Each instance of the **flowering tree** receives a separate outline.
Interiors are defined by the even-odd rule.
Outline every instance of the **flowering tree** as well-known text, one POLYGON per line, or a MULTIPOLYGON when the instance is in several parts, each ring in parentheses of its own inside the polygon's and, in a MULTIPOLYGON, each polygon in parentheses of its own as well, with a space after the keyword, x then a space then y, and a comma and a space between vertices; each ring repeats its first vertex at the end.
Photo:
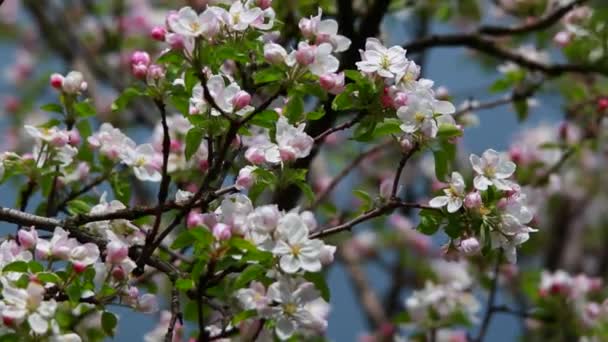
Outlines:
POLYGON ((512 17, 509 26, 480 25, 484 11, 476 1, 412 3, 401 1, 217 1, 176 4, 174 9, 152 7, 144 1, 102 3, 83 1, 75 6, 24 0, 20 10, 14 0, 3 5, 5 27, 23 40, 22 55, 9 73, 21 96, 4 98, 6 110, 11 113, 0 162, 2 186, 20 191, 14 207, 0 207, 0 220, 8 223, 0 249, 0 341, 64 341, 103 340, 121 328, 114 308, 122 305, 147 315, 162 310, 157 328, 144 334, 147 341, 284 340, 319 340, 325 335, 331 301, 326 271, 335 263, 343 264, 370 325, 366 340, 483 341, 495 314, 510 314, 526 321, 525 337, 531 340, 608 340, 608 308, 601 279, 608 271, 605 224, 608 91, 607 10, 586 1, 496 1, 494 9, 512 17), (499 61, 501 76, 490 88, 508 95, 488 101, 468 100, 457 108, 449 93, 422 76, 425 51, 440 46, 462 46, 499 61), (480 121, 473 112, 510 104, 522 122, 527 116, 535 94, 543 90, 562 95, 566 111, 562 124, 521 130, 507 153, 488 148, 481 155, 465 153, 459 142, 468 127, 480 121), (389 47, 379 39, 381 19, 391 11, 406 11, 419 21, 420 38, 389 47), (38 39, 75 71, 38 76, 32 65, 38 39), (426 34, 431 19, 465 21, 471 26, 464 33, 426 34), (387 293, 379 293, 362 267, 367 263, 379 263, 391 278, 387 293), (25 10, 39 29, 40 38, 10 20, 25 10), (556 53, 543 51, 548 36, 561 48, 561 62, 551 62, 556 53), (506 305, 498 302, 498 292, 517 298, 506 305), (45 113, 33 118, 34 104, 45 113), (528 45, 530 35, 537 38, 536 46, 528 45), (347 195, 333 195, 340 186, 347 195))

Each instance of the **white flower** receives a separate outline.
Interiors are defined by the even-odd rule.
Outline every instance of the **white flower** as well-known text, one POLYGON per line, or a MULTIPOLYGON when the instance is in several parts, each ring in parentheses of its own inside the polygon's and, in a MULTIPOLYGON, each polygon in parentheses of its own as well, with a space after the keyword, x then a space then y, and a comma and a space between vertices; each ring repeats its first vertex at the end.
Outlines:
POLYGON ((99 260, 100 252, 98 246, 92 243, 86 243, 76 247, 71 250, 69 259, 74 265, 74 269, 81 270, 88 266, 93 264, 99 260))
POLYGON ((301 124, 297 127, 290 125, 286 117, 281 116, 277 122, 276 129, 276 139, 281 158, 284 161, 303 158, 309 155, 313 145, 314 145, 314 139, 304 132, 305 124, 301 124))
POLYGON ((500 190, 511 190, 512 188, 508 181, 506 181, 514 172, 516 168, 515 164, 507 159, 507 157, 490 148, 484 152, 481 158, 474 154, 470 154, 470 161, 474 170, 477 174, 474 179, 474 184, 475 188, 482 191, 487 190, 489 185, 493 185, 500 190))
POLYGON ((53 258, 61 260, 67 260, 70 256, 71 251, 79 245, 75 239, 68 237, 69 233, 60 227, 56 227, 52 237, 50 240, 44 239, 39 239, 36 248, 36 257, 45 260, 52 257, 53 258))
POLYGON ((331 54, 333 47, 327 43, 323 43, 317 46, 308 44, 307 42, 300 42, 298 45, 298 50, 294 51, 287 57, 287 66, 293 66, 296 64, 298 51, 299 53, 305 52, 307 63, 304 63, 311 73, 317 76, 321 76, 325 74, 336 72, 339 67, 339 60, 331 54))
POLYGON ((49 329, 51 319, 54 317, 57 306, 55 300, 43 301, 45 290, 43 286, 34 282, 30 282, 25 290, 11 285, 6 279, 1 278, 3 287, 2 294, 3 299, 0 303, 0 314, 5 322, 12 322, 16 325, 21 324, 26 318, 31 329, 37 334, 45 334, 49 329))
MULTIPOLYGON (((194 115, 203 113, 207 110, 208 106, 204 96, 204 88, 199 81, 192 89, 192 95, 189 101, 189 114, 194 115)), ((220 115, 217 112, 216 115, 220 115)))
POLYGON ((330 43, 332 46, 335 52, 347 51, 351 44, 351 40, 346 37, 338 34, 338 24, 335 20, 331 19, 322 20, 322 9, 319 8, 317 17, 304 18, 300 20, 299 25, 301 32, 308 38, 313 39, 313 43, 319 44, 322 43, 330 43))
MULTIPOLYGON (((214 99, 219 108, 226 113, 232 113, 236 110, 235 101, 237 95, 241 90, 240 86, 235 81, 226 86, 224 79, 221 75, 214 75, 208 80, 207 85, 210 94, 214 99)), ((242 116, 254 110, 252 106, 247 105, 235 113, 242 116)), ((211 114, 215 116, 222 115, 218 111, 212 110, 211 114)))
POLYGON ((463 177, 457 172, 452 172, 448 188, 443 190, 445 194, 444 196, 438 196, 432 199, 429 203, 430 207, 439 208, 447 205, 447 209, 449 213, 453 213, 457 211, 461 208, 463 203, 463 199, 465 195, 465 183, 463 177))
POLYGON ((250 309, 262 310, 268 307, 271 302, 269 298, 266 295, 266 290, 263 284, 257 281, 253 281, 248 288, 239 289, 236 294, 237 298, 245 310, 252 310, 250 309))
POLYGON ((62 87, 63 91, 69 94, 77 94, 87 89, 87 84, 84 80, 82 73, 75 71, 70 71, 63 80, 62 87))
POLYGON ((448 285, 439 284, 439 285, 427 282, 424 289, 414 291, 412 295, 406 300, 406 307, 409 314, 413 321, 419 324, 440 324, 443 320, 448 320, 455 314, 460 312, 466 316, 473 323, 476 319, 475 314, 479 310, 480 306, 476 298, 470 293, 448 285))
POLYGON ((275 331, 279 339, 285 340, 291 337, 294 333, 309 329, 314 329, 321 325, 326 325, 326 321, 324 317, 315 316, 312 312, 312 304, 318 301, 324 301, 320 297, 319 293, 312 283, 290 278, 283 278, 269 286, 267 294, 268 298, 274 302, 278 303, 278 306, 269 307, 265 312, 265 316, 276 320, 275 331))
MULTIPOLYGON (((136 226, 128 220, 122 219, 115 220, 111 220, 91 222, 86 224, 85 227, 106 236, 110 241, 117 240, 131 246, 135 244, 143 243, 145 237, 143 232, 136 226)), ((126 209, 126 206, 118 200, 112 200, 109 204, 106 200, 106 193, 104 192, 100 199, 100 203, 92 207, 88 215, 101 215, 115 212, 121 210, 126 209)))
POLYGON ((218 209, 216 210, 216 214, 220 215, 220 221, 232 227, 232 231, 241 234, 245 232, 247 224, 247 218, 250 213, 253 212, 253 205, 247 196, 240 194, 235 194, 225 198, 218 209))
POLYGON ((128 137, 118 129, 113 127, 110 123, 102 123, 98 132, 87 139, 90 145, 100 150, 100 153, 113 160, 119 158, 121 154, 128 150, 134 149, 136 145, 135 142, 128 137))
POLYGON ((272 253, 280 256, 279 264, 282 270, 287 273, 296 273, 301 269, 311 272, 317 272, 321 270, 320 255, 324 244, 321 240, 315 239, 311 241, 308 237, 309 232, 305 223, 299 215, 295 213, 288 213, 279 220, 277 228, 278 239, 272 253))
POLYGON ((533 219, 533 214, 526 204, 526 195, 519 193, 510 196, 508 199, 504 199, 499 202, 500 214, 500 221, 496 227, 491 232, 492 249, 501 248, 505 251, 505 256, 510 263, 515 263, 517 259, 516 252, 516 247, 526 242, 529 238, 529 233, 538 231, 526 225, 533 219))
MULTIPOLYGON (((232 31, 245 31, 250 25, 254 24, 259 17, 265 15, 259 7, 255 7, 249 8, 243 5, 242 1, 236 1, 230 6, 229 11, 227 11, 220 7, 209 7, 209 10, 213 11, 218 18, 232 31)), ((259 23, 255 24, 259 26, 259 23)))
POLYGON ((365 47, 366 50, 361 52, 362 60, 356 63, 359 70, 366 73, 376 73, 382 77, 391 79, 405 71, 408 65, 408 61, 405 56, 406 52, 401 46, 394 46, 387 49, 377 38, 368 38, 365 47))
POLYGON ((127 150, 122 156, 122 161, 127 165, 133 168, 134 173, 139 180, 145 181, 158 182, 161 180, 162 176, 159 170, 160 168, 158 154, 150 144, 142 144, 133 149, 127 150))
POLYGON ((414 98, 409 101, 407 106, 400 107, 397 111, 397 115, 403 123, 399 126, 405 133, 412 134, 419 131, 429 138, 433 138, 437 135, 438 129, 437 123, 434 117, 435 112, 431 102, 425 100, 420 98, 414 98))
POLYGON ((254 212, 250 213, 247 218, 249 238, 261 249, 266 250, 272 250, 274 247, 274 241, 271 239, 273 234, 281 217, 281 213, 279 210, 277 205, 265 205, 256 208, 254 212))
POLYGON ((186 37, 196 37, 201 35, 207 38, 212 37, 219 32, 219 21, 216 17, 213 11, 207 10, 199 15, 190 7, 182 7, 175 16, 169 16, 168 25, 171 30, 176 33, 186 37))
POLYGON ((264 56, 267 61, 272 64, 277 64, 284 63, 286 60, 288 55, 285 49, 281 45, 274 43, 268 43, 264 45, 264 56))

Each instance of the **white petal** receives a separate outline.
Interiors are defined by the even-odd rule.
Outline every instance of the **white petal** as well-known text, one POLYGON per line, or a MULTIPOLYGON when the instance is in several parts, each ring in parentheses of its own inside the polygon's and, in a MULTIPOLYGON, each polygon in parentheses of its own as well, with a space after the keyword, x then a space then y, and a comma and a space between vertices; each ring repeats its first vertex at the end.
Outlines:
POLYGON ((483 191, 487 190, 488 186, 492 184, 492 183, 489 179, 482 175, 477 175, 474 179, 474 187, 479 190, 483 191))
POLYGON ((449 213, 453 213, 459 210, 462 205, 462 200, 461 198, 453 197, 449 200, 448 204, 447 209, 449 213))
POLYGON ((439 208, 444 206, 448 204, 449 200, 450 199, 446 196, 440 196, 433 198, 429 203, 430 207, 439 208))
POLYGON ((300 260, 292 255, 288 254, 289 255, 285 255, 280 258, 280 266, 283 271, 287 273, 293 273, 297 272, 300 268, 300 260))

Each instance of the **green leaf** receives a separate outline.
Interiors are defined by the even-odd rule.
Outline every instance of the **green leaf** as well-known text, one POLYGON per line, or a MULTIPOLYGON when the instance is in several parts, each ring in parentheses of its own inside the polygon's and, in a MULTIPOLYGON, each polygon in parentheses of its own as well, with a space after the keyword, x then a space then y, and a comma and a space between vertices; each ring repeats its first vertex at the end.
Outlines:
POLYGON ((79 302, 81 297, 82 291, 83 290, 78 283, 74 283, 67 287, 66 292, 71 303, 77 303, 79 302))
MULTIPOLYGON (((195 242, 193 239, 191 233, 190 235, 190 230, 185 230, 178 235, 173 242, 170 247, 172 249, 179 249, 190 246, 195 242)), ((200 228, 192 228, 195 229, 202 229, 200 228)))
POLYGON ((62 283, 63 280, 58 276, 54 273, 48 272, 44 272, 36 274, 36 278, 42 282, 45 283, 51 283, 58 284, 62 283))
POLYGON ((74 215, 80 214, 84 214, 89 213, 89 212, 91 208, 88 203, 82 200, 73 200, 69 202, 68 203, 67 208, 70 213, 74 215))
POLYGON ((95 109, 91 103, 87 101, 83 102, 79 102, 74 105, 74 109, 79 118, 85 118, 93 116, 97 113, 95 109))
POLYGON ((334 99, 332 103, 332 109, 336 111, 341 111, 346 110, 353 109, 357 107, 357 98, 354 97, 353 92, 357 90, 356 84, 349 84, 342 93, 338 94, 334 99))
POLYGON ((121 179, 120 174, 113 174, 110 178, 110 184, 116 198, 121 202, 125 204, 129 203, 131 196, 131 192, 132 190, 129 182, 125 180, 121 179))
POLYGON ((514 102, 514 107, 517 114, 517 119, 521 122, 527 119, 529 112, 529 108, 528 103, 526 99, 522 99, 514 102))
POLYGON ((420 211, 420 222, 417 228, 419 231, 427 235, 432 235, 439 229, 443 222, 443 216, 441 212, 437 210, 424 209, 420 211))
POLYGON ((435 167, 435 172, 437 179, 441 181, 445 181, 447 177, 449 170, 449 157, 445 150, 437 150, 433 151, 435 167))
POLYGON ((270 129, 274 128, 279 117, 278 113, 273 110, 264 110, 253 117, 250 122, 253 126, 254 125, 270 129))
POLYGON ((304 102, 302 94, 293 94, 289 99, 286 108, 286 112, 285 114, 288 119, 290 123, 295 123, 301 120, 303 116, 302 115, 304 111, 304 102))
POLYGON ((117 325, 118 320, 116 316, 113 314, 107 311, 105 311, 102 315, 101 321, 102 323, 102 327, 105 333, 110 336, 114 337, 114 331, 117 325))
POLYGON ((273 82, 285 79, 285 75, 284 71, 279 68, 275 67, 270 67, 272 68, 267 68, 257 72, 256 72, 253 77, 255 85, 273 82))
POLYGON ((5 266, 4 267, 2 271, 5 272, 17 272, 24 273, 28 271, 28 263, 24 261, 15 261, 11 263, 10 263, 5 266))
POLYGON ((196 241, 205 246, 210 244, 213 242, 214 238, 211 232, 207 229, 191 229, 190 232, 191 235, 196 241))
POLYGON ((63 114, 63 108, 61 105, 54 103, 47 103, 49 104, 42 105, 40 108, 41 110, 49 112, 53 112, 61 114, 63 114))
POLYGON ((44 269, 44 267, 39 263, 35 261, 31 261, 28 263, 28 267, 30 271, 30 272, 35 274, 43 271, 44 269))
POLYGON ((135 88, 127 88, 114 102, 111 107, 112 111, 115 112, 124 109, 129 103, 132 99, 136 97, 145 95, 145 93, 135 88))
POLYGON ((190 159, 198 150, 202 142, 204 134, 203 130, 197 127, 193 127, 187 132, 186 137, 186 141, 185 154, 186 160, 190 160, 190 159))
POLYGON ((252 281, 257 279, 261 279, 264 275, 267 269, 261 265, 257 264, 251 264, 241 272, 234 283, 235 289, 239 289, 244 287, 248 285, 252 281))
POLYGON ((90 124, 89 121, 85 120, 81 120, 76 123, 76 127, 80 135, 83 139, 88 137, 92 135, 92 129, 90 124))
POLYGON ((317 289, 318 290, 320 291, 321 296, 325 301, 329 302, 330 300, 330 290, 327 284, 323 274, 319 272, 317 273, 311 273, 307 272, 304 276, 305 279, 313 283, 317 289))
POLYGON ((401 134, 402 132, 400 127, 401 121, 397 119, 390 118, 385 120, 382 122, 377 124, 374 130, 373 134, 374 138, 378 138, 383 137, 388 135, 401 134))
POLYGON ((181 52, 177 50, 171 50, 165 53, 157 59, 157 63, 173 64, 177 64, 181 63, 184 59, 184 58, 181 52))
POLYGON ((190 289, 193 289, 195 286, 194 280, 190 279, 177 279, 177 280, 175 284, 176 288, 182 291, 186 291, 190 289))
POLYGON ((373 204, 373 198, 366 192, 362 190, 353 190, 353 194, 362 201, 362 210, 365 211, 370 210, 373 204))
POLYGON ((442 124, 439 126, 438 133, 438 137, 449 139, 450 138, 462 136, 462 130, 455 126, 456 125, 448 124, 442 124))
POLYGON ((321 106, 318 110, 311 112, 310 112, 306 115, 306 119, 309 121, 313 121, 318 120, 325 116, 325 109, 322 107, 321 106))

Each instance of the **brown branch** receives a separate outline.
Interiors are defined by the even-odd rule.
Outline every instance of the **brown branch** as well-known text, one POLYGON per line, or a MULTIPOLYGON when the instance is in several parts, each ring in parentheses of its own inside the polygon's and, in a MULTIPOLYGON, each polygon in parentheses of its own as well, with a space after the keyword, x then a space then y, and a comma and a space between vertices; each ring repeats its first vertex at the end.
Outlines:
POLYGON ((527 24, 511 27, 485 25, 478 28, 477 32, 481 34, 495 36, 507 36, 531 33, 531 32, 544 30, 555 24, 567 14, 575 8, 588 1, 586 0, 575 0, 564 6, 560 7, 530 23, 525 23, 527 24))
POLYGON ((337 126, 328 129, 315 137, 314 138, 315 143, 317 143, 324 140, 327 136, 335 132, 348 129, 360 121, 363 116, 360 112, 356 117, 341 124, 337 126))
POLYGON ((483 319, 478 336, 472 341, 478 342, 482 342, 486 334, 494 312, 493 309, 495 301, 498 288, 499 269, 502 257, 502 250, 500 250, 494 267, 494 272, 490 288, 486 312, 483 319))
POLYGON ((417 203, 404 202, 397 199, 391 199, 383 205, 373 209, 369 210, 362 214, 342 224, 327 228, 309 235, 309 239, 322 238, 346 230, 351 230, 354 226, 372 219, 392 212, 398 208, 410 208, 434 210, 438 210, 437 208, 433 208, 429 206, 417 203))
POLYGON ((401 159, 400 160, 397 170, 395 173, 394 179, 393 181, 391 195, 390 194, 391 199, 395 199, 397 196, 398 187, 401 175, 405 166, 407 162, 411 157, 418 149, 418 146, 415 144, 409 151, 403 154, 401 159))
POLYGON ((175 326, 178 320, 180 321, 180 324, 183 324, 182 315, 180 308, 179 293, 175 285, 176 284, 172 284, 171 297, 171 317, 165 338, 165 342, 169 342, 173 341, 173 338, 175 326))
POLYGON ((531 70, 543 72, 549 76, 555 77, 567 73, 596 74, 608 75, 608 69, 604 68, 597 64, 579 64, 561 63, 551 64, 532 60, 522 55, 507 48, 502 47, 492 40, 483 37, 475 33, 463 33, 457 34, 433 35, 416 40, 404 45, 404 48, 411 52, 419 52, 429 48, 457 46, 470 48, 501 60, 506 60, 511 61, 523 67, 531 70))

